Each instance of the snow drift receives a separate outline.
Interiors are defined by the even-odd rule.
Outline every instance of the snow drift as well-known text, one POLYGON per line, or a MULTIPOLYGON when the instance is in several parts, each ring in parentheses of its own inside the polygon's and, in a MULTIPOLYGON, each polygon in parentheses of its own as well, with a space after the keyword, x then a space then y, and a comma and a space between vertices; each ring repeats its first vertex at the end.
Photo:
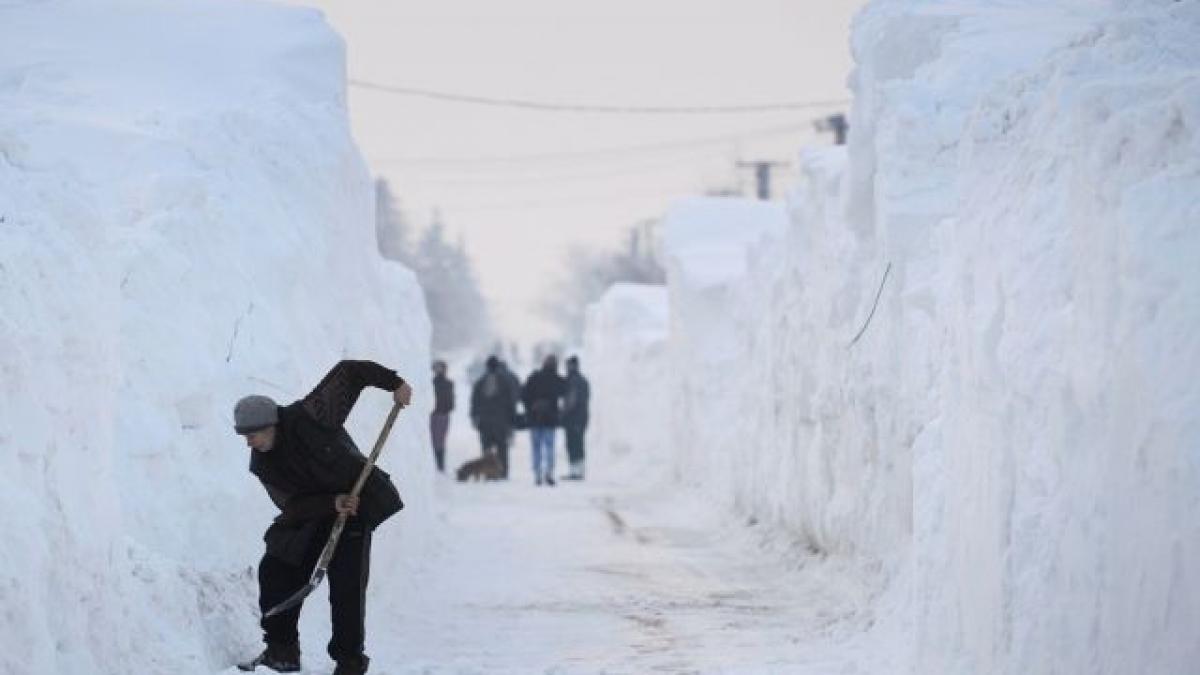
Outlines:
POLYGON ((896 656, 897 669, 926 673, 1190 672, 1200 656, 1192 628, 1200 618, 1200 342, 1200 105, 1200 5, 1174 2, 910 2, 875 0, 856 20, 853 43, 857 64, 850 148, 804 152, 803 181, 789 198, 785 222, 773 207, 741 202, 699 201, 681 204, 668 215, 664 244, 669 269, 671 382, 659 394, 672 397, 674 462, 711 495, 821 552, 865 561, 907 606, 899 611, 915 651, 896 656))
MULTIPOLYGON (((246 393, 266 393, 285 403, 303 396, 339 358, 372 358, 422 381, 428 358, 429 327, 419 289, 408 271, 375 253, 371 181, 347 131, 342 44, 315 12, 247 2, 159 2, 120 0, 101 4, 9 2, 0 7, 0 424, 0 672, 203 672, 223 668, 257 641, 254 575, 262 530, 275 511, 247 469, 247 449, 231 431, 231 403, 246 393)), ((420 433, 428 403, 422 391, 418 405, 405 413, 381 462, 396 477, 410 506, 429 497, 427 459, 420 433)), ((411 550, 422 533, 419 508, 387 524, 375 552, 379 568, 399 567, 398 538, 411 550)), ((351 420, 351 432, 369 448, 390 403, 383 392, 366 392, 351 420)))

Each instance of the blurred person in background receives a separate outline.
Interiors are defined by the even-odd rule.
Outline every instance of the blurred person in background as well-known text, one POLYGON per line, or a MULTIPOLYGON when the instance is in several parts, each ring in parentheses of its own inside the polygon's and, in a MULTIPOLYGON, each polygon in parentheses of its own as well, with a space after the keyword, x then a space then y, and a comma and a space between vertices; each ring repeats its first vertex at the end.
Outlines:
POLYGON ((435 401, 430 417, 430 432, 436 466, 439 472, 444 472, 445 452, 445 444, 449 426, 450 414, 454 408, 454 382, 446 377, 447 366, 444 360, 433 361, 432 368, 434 375, 432 382, 435 401))
POLYGON ((560 400, 565 392, 565 381, 557 372, 557 357, 552 354, 545 357, 542 367, 530 375, 522 389, 522 399, 530 432, 533 468, 536 484, 554 486, 555 482, 553 477, 554 461, 554 442, 555 432, 560 420, 560 400))
POLYGON ((486 360, 484 373, 473 385, 470 406, 470 415, 473 425, 479 434, 483 455, 495 454, 499 459, 502 478, 507 477, 508 455, 508 443, 511 436, 513 420, 516 414, 516 402, 513 391, 500 371, 500 361, 493 355, 486 360))
POLYGON ((579 358, 573 355, 566 360, 567 370, 561 415, 561 423, 564 429, 569 466, 568 474, 564 478, 568 480, 583 480, 585 459, 584 437, 589 417, 590 384, 580 371, 579 358))
MULTIPOLYGON (((498 370, 508 388, 514 404, 513 411, 513 421, 509 428, 509 434, 506 446, 511 449, 515 430, 527 428, 524 413, 517 413, 517 405, 520 404, 522 387, 520 379, 507 364, 505 360, 499 359, 498 370)), ((507 479, 508 475, 507 451, 505 458, 502 464, 503 478, 507 479)))

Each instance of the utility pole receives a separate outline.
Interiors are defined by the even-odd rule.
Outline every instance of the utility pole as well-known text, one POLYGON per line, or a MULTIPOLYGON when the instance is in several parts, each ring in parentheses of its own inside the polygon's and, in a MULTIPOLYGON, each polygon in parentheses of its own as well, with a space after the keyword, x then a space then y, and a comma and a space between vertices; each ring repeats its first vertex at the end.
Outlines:
POLYGON ((756 191, 758 199, 763 200, 769 200, 771 192, 770 189, 771 169, 774 167, 782 167, 788 164, 785 162, 776 162, 760 160, 758 161, 740 161, 736 163, 739 168, 753 168, 755 175, 757 188, 756 191))
POLYGON ((848 123, 844 114, 839 112, 816 121, 814 125, 817 130, 821 132, 829 131, 834 134, 836 145, 844 145, 846 141, 848 129, 848 123))
POLYGON ((650 218, 642 220, 638 223, 638 227, 640 234, 639 239, 641 243, 641 248, 640 252, 642 256, 649 260, 653 260, 657 258, 655 231, 658 223, 656 219, 650 218))

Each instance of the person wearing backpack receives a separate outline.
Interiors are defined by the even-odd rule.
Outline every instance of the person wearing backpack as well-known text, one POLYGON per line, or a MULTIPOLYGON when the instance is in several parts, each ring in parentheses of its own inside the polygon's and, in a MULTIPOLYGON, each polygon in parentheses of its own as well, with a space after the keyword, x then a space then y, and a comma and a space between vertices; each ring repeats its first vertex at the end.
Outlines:
POLYGON ((470 409, 470 415, 473 425, 479 434, 483 455, 495 454, 500 464, 502 477, 506 478, 508 471, 508 445, 515 413, 516 402, 511 388, 500 371, 498 359, 494 356, 489 356, 485 364, 485 372, 475 383, 472 390, 470 409))

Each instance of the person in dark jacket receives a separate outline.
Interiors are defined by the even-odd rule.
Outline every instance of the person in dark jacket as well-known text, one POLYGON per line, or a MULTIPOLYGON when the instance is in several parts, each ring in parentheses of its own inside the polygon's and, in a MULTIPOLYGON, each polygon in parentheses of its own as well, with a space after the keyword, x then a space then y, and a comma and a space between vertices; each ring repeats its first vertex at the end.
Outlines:
POLYGON ((439 360, 434 362, 432 367, 434 375, 432 383, 434 392, 435 402, 430 418, 430 430, 436 466, 439 472, 444 472, 445 450, 445 445, 449 424, 450 413, 454 410, 454 383, 446 377, 447 366, 444 361, 439 360))
POLYGON ((548 355, 544 360, 541 368, 530 375, 522 390, 522 399, 530 430, 533 467, 536 484, 554 486, 553 470, 554 466, 554 443, 555 429, 559 423, 559 402, 565 391, 565 382, 557 371, 557 358, 553 355, 548 355))
POLYGON ((589 418, 590 386, 587 380, 580 371, 578 356, 572 356, 566 360, 567 374, 561 414, 561 421, 566 437, 566 447, 570 465, 569 472, 565 478, 569 480, 583 480, 585 458, 584 437, 589 418))
POLYGON ((499 360, 494 356, 489 356, 485 365, 486 370, 473 386, 470 409, 471 419, 480 436, 481 448, 484 455, 495 454, 499 460, 502 478, 507 478, 508 468, 508 448, 516 402, 511 388, 501 372, 499 360))
MULTIPOLYGON (((522 384, 519 377, 509 368, 505 360, 499 358, 498 363, 498 371, 509 389, 510 395, 514 402, 512 423, 510 424, 507 442, 507 447, 511 448, 513 444, 513 438, 517 427, 518 429, 518 421, 522 419, 522 415, 518 411, 517 406, 521 401, 521 392, 522 384)), ((507 460, 504 465, 504 477, 507 478, 507 460)))
POLYGON ((498 366, 498 371, 512 394, 514 401, 519 401, 521 392, 521 383, 519 377, 510 369, 505 361, 499 359, 498 366))
POLYGON ((411 402, 412 388, 393 371, 373 362, 344 360, 338 363, 306 397, 282 408, 266 396, 249 396, 239 400, 234 409, 235 428, 251 449, 250 468, 281 512, 264 534, 266 551, 258 566, 259 598, 266 649, 257 657, 238 666, 245 671, 263 665, 280 672, 294 672, 301 669, 297 625, 302 605, 268 618, 265 614, 305 585, 339 514, 349 516, 328 569, 332 632, 327 652, 338 663, 334 675, 362 675, 370 663, 364 652, 365 599, 372 531, 404 506, 388 474, 376 466, 356 498, 349 495, 367 460, 355 445, 343 425, 363 389, 372 386, 391 392, 395 403, 404 408, 411 402))

